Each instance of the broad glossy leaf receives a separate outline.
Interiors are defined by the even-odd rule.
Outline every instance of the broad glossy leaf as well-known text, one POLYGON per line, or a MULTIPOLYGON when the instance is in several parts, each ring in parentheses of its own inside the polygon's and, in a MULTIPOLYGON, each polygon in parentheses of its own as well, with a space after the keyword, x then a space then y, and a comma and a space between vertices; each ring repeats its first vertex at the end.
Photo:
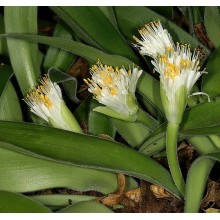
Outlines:
POLYGON ((219 85, 220 77, 220 65, 219 61, 220 59, 220 48, 219 46, 211 56, 207 65, 207 70, 208 74, 203 75, 202 82, 202 91, 206 93, 211 97, 209 98, 213 98, 220 95, 220 89, 219 85))
POLYGON ((91 45, 108 52, 114 54, 120 55, 126 57, 130 59, 137 64, 138 60, 132 50, 120 35, 119 33, 108 19, 102 12, 98 7, 88 7, 84 6, 78 7, 66 7, 61 6, 57 7, 51 7, 52 10, 72 28, 83 40, 91 45))
POLYGON ((218 36, 220 35, 220 15, 218 7, 214 6, 208 7, 207 6, 205 10, 204 21, 205 27, 208 35, 211 40, 215 46, 215 47, 219 47, 220 45, 220 40, 218 36))
POLYGON ((208 49, 205 47, 189 34, 175 24, 164 17, 160 15, 146 7, 138 6, 139 7, 135 7, 131 6, 133 7, 115 7, 115 12, 118 23, 119 28, 123 34, 127 38, 133 42, 132 37, 134 35, 138 36, 138 29, 143 28, 144 24, 148 23, 152 21, 160 20, 164 28, 168 30, 174 40, 184 44, 187 43, 188 45, 189 43, 192 48, 196 48, 197 46, 201 46, 205 51, 208 55, 210 53, 208 49))
MULTIPOLYGON (((28 90, 36 85, 40 75, 39 60, 38 54, 39 55, 38 49, 36 44, 24 41, 24 40, 7 39, 8 48, 11 62, 13 70, 14 71, 20 87, 24 95, 28 90)), ((17 7, 6 6, 4 10, 5 26, 6 33, 26 33, 37 34, 37 7, 31 6, 25 7, 15 6, 17 7)))
MULTIPOLYGON (((58 162, 52 161, 47 158, 39 158, 37 155, 31 154, 15 146, 6 143, 0 142, 0 159, 1 163, 0 172, 0 190, 3 190, 15 192, 30 192, 44 189, 60 187, 68 188, 79 191, 84 191, 93 190, 101 192, 105 194, 113 192, 117 190, 117 178, 115 174, 109 172, 105 172, 92 169, 77 167, 66 164, 62 164, 58 162)), ((54 143, 51 143, 49 151, 52 149, 54 143)), ((28 136, 23 139, 27 140, 28 136)))
POLYGON ((0 213, 49 213, 51 212, 49 209, 35 201, 23 195, 15 193, 3 191, 0 191, 0 213))
POLYGON ((176 188, 168 171, 152 159, 143 155, 128 147, 118 143, 104 139, 66 131, 49 127, 25 123, 5 122, 1 121, 0 124, 0 140, 6 142, 17 145, 17 146, 37 154, 48 157, 53 160, 68 164, 76 165, 83 167, 87 167, 115 172, 122 173, 148 181, 162 186, 175 195, 180 197, 180 195, 176 188))
POLYGON ((10 80, 13 74, 12 70, 9 66, 5 65, 0 65, 0 79, 1 77, 0 84, 0 118, 1 120, 5 120, 22 121, 23 119, 23 117, 20 105, 17 94, 10 80))
MULTIPOLYGON (((65 72, 76 59, 77 57, 76 55, 68 52, 61 49, 56 48, 52 47, 48 47, 50 48, 48 49, 44 59, 43 66, 46 72, 52 67, 55 67, 65 72)), ((67 30, 62 23, 63 22, 59 22, 56 26, 54 32, 53 31, 53 36, 65 39, 73 39, 73 38, 69 30, 67 30)))
POLYGON ((85 202, 80 202, 63 209, 58 212, 61 213, 113 213, 113 211, 112 210, 108 208, 104 205, 98 202, 94 201, 83 201, 85 202))
POLYGON ((93 111, 94 108, 100 106, 100 105, 97 101, 93 99, 90 104, 90 109, 88 123, 88 129, 90 134, 97 135, 102 134, 106 134, 113 138, 115 137, 116 130, 110 118, 107 116, 103 114, 96 112, 93 111))
POLYGON ((187 178, 186 186, 185 205, 185 212, 190 213, 198 212, 203 194, 204 192, 209 173, 211 170, 213 166, 215 161, 216 161, 220 162, 220 152, 218 151, 213 153, 202 156, 201 156, 196 160, 193 163, 190 168, 187 178))

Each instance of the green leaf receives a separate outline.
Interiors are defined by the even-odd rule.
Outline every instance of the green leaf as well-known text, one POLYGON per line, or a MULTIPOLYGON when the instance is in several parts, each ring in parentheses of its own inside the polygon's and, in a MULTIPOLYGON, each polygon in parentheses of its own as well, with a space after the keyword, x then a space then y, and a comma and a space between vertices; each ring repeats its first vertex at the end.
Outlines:
MULTIPOLYGON (((198 135, 203 135, 216 134, 220 133, 220 110, 219 112, 220 104, 220 99, 216 99, 211 102, 202 103, 195 106, 186 110, 185 111, 183 117, 182 122, 180 126, 179 133, 181 137, 181 139, 187 138, 191 136, 198 135)), ((149 154, 151 150, 151 148, 155 145, 160 145, 159 142, 164 143, 162 142, 164 141, 160 139, 165 137, 167 123, 165 122, 157 129, 147 137, 140 148, 140 151, 145 153, 148 154, 148 146, 149 148, 149 154)), ((162 148, 159 148, 158 150, 162 150, 162 148)), ((156 151, 158 149, 156 147, 155 149, 156 151)))
POLYGON ((92 95, 90 95, 84 100, 83 100, 74 113, 74 114, 76 118, 79 123, 86 123, 88 122, 88 118, 90 106, 90 103, 92 99, 92 95))
POLYGON ((118 133, 122 136, 129 145, 134 148, 138 148, 139 146, 145 139, 149 134, 151 132, 146 127, 138 123, 132 123, 116 119, 110 118, 117 129, 118 133))
POLYGON ((91 45, 100 49, 104 49, 104 50, 113 54, 117 54, 128 58, 137 63, 138 63, 138 60, 131 49, 120 35, 119 33, 108 19, 102 12, 98 7, 88 7, 84 6, 78 7, 66 7, 60 6, 58 7, 51 7, 52 10, 72 28, 83 40, 91 45))
POLYGON ((213 166, 215 161, 216 161, 220 162, 220 152, 217 152, 209 154, 202 156, 201 156, 196 160, 192 164, 188 173, 186 185, 185 206, 185 212, 190 213, 198 212, 206 184, 207 179, 210 172, 213 166))
POLYGON ((215 46, 215 47, 219 47, 220 45, 220 40, 218 36, 220 35, 220 16, 219 12, 218 7, 212 6, 208 6, 210 7, 206 7, 205 11, 204 20, 204 24, 208 35, 211 40, 215 46))
MULTIPOLYGON (((62 164, 56 161, 52 161, 47 158, 41 158, 37 155, 23 150, 15 146, 6 143, 0 142, 0 159, 1 163, 0 172, 0 190, 3 190, 15 192, 28 192, 40 190, 49 188, 62 187, 68 188, 79 191, 84 191, 93 190, 101 192, 105 194, 113 192, 117 190, 117 178, 115 174, 109 172, 99 171, 98 170, 71 166, 67 164, 62 164)), ((52 142, 49 150, 52 150, 51 146, 56 143, 52 142)), ((39 138, 39 143, 41 142, 39 138)))
POLYGON ((78 86, 77 80, 76 78, 63 72, 56 68, 53 67, 49 69, 48 74, 50 75, 50 79, 54 82, 59 83, 61 83, 65 92, 69 99, 76 103, 80 103, 81 101, 77 98, 76 93, 77 95, 77 84, 78 86))
POLYGON ((127 39, 132 40, 133 43, 132 36, 134 35, 138 36, 138 29, 139 29, 145 25, 145 24, 159 19, 164 28, 168 30, 172 37, 175 43, 175 41, 177 41, 184 44, 190 44, 191 48, 195 48, 198 46, 203 47, 207 55, 211 52, 205 47, 189 34, 172 22, 168 20, 162 16, 153 11, 148 8, 140 6, 136 7, 137 6, 133 7, 115 7, 115 12, 118 23, 119 28, 123 34, 124 35, 125 35, 127 39))
MULTIPOLYGON (((7 41, 10 58, 11 63, 17 79, 23 94, 25 94, 29 89, 33 87, 37 84, 38 78, 40 76, 39 59, 38 55, 39 55, 38 49, 36 44, 24 41, 23 40, 7 39, 7 41)), ((37 34, 37 7, 22 7, 24 6, 14 7, 7 6, 4 8, 5 26, 6 33, 26 33, 37 34)))
POLYGON ((113 213, 113 211, 108 208, 104 205, 99 203, 100 202, 92 201, 83 201, 85 202, 80 202, 63 209, 58 212, 61 213, 113 213))
POLYGON ((30 151, 34 153, 48 157, 56 161, 69 164, 73 164, 78 166, 87 167, 121 173, 142 179, 162 186, 178 197, 180 197, 180 195, 176 188, 168 171, 152 159, 145 156, 126 146, 107 140, 66 131, 49 127, 24 123, 6 122, 2 121, 0 124, 0 140, 6 142, 17 145, 17 146, 30 151))
POLYGON ((1 79, 0 84, 0 118, 1 120, 5 120, 22 121, 23 119, 23 117, 21 109, 19 100, 15 90, 10 80, 12 76, 13 75, 12 70, 9 66, 4 65, 0 65, 0 75, 1 79))
MULTIPOLYGON (((48 47, 50 48, 48 49, 44 59, 43 66, 46 73, 51 67, 55 67, 60 70, 65 72, 75 60, 76 60, 77 56, 64 50, 52 47, 48 47)), ((71 34, 69 30, 68 31, 60 21, 55 28, 54 33, 53 31, 53 36, 65 39, 73 39, 71 34)))
POLYGON ((219 46, 211 56, 207 65, 207 70, 208 74, 203 75, 202 82, 202 91, 208 94, 210 98, 213 98, 220 95, 219 81, 220 79, 220 66, 219 62, 220 58, 220 48, 219 46))
POLYGON ((73 195, 55 194, 51 194, 49 195, 38 195, 30 196, 29 198, 36 201, 45 206, 50 207, 55 207, 57 208, 70 206, 68 205, 73 204, 84 201, 88 201, 96 199, 96 197, 95 196, 79 195, 73 195))
POLYGON ((182 6, 177 8, 181 9, 180 10, 184 15, 189 25, 189 32, 192 36, 196 37, 194 28, 196 24, 200 23, 204 23, 204 15, 205 7, 203 6, 182 6))
POLYGON ((0 213, 50 213, 51 211, 47 208, 35 201, 23 195, 15 193, 3 191, 0 191, 0 213))
POLYGON ((0 120, 21 121, 23 121, 23 117, 21 108, 19 100, 16 92, 11 82, 9 81, 5 88, 5 90, 3 94, 0 99, 0 120))
POLYGON ((173 6, 148 6, 149 9, 167 18, 168 19, 172 19, 173 15, 173 6))
MULTIPOLYGON (((8 56, 8 49, 6 39, 1 39, 0 42, 0 54, 4 56, 8 56)), ((4 17, 1 13, 0 15, 0 34, 5 33, 5 30, 4 17)))
POLYGON ((145 99, 150 103, 157 108, 158 112, 162 115, 164 115, 164 111, 161 100, 160 95, 160 88, 159 81, 151 76, 145 72, 143 72, 138 81, 137 86, 137 92, 145 99))
POLYGON ((116 130, 109 117, 103 114, 93 111, 93 109, 100 105, 97 101, 93 99, 90 104, 90 108, 88 124, 89 133, 92 134, 97 135, 102 134, 106 134, 113 138, 114 138, 116 131, 116 130))
POLYGON ((109 20, 114 26, 117 30, 118 29, 117 22, 115 15, 114 10, 112 6, 98 6, 99 8, 102 12, 109 20))

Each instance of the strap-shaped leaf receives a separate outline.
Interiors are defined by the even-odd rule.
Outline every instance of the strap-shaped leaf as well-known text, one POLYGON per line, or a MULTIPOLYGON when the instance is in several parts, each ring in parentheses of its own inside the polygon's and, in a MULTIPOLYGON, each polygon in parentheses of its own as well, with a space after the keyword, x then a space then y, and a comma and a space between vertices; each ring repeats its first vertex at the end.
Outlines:
POLYGON ((93 99, 90 104, 90 109, 88 123, 88 129, 90 134, 98 135, 101 134, 106 134, 113 138, 115 137, 116 130, 114 125, 109 117, 103 114, 93 111, 94 108, 100 106, 100 105, 97 101, 93 99))
POLYGON ((0 140, 6 142, 17 145, 17 146, 37 154, 42 155, 60 162, 79 166, 99 169, 122 173, 132 176, 161 185, 175 195, 180 197, 180 195, 174 184, 169 172, 164 168, 152 159, 141 154, 132 149, 118 143, 94 137, 61 130, 49 127, 25 123, 5 122, 1 121, 0 124, 0 140))
POLYGON ((206 183, 209 173, 213 166, 215 161, 216 161, 220 162, 220 152, 217 152, 209 154, 202 156, 201 156, 196 160, 192 164, 188 173, 186 185, 185 204, 185 212, 198 212, 203 194, 205 189, 206 183))
POLYGON ((12 68, 6 65, 0 65, 0 78, 1 76, 0 85, 0 118, 1 120, 5 120, 22 121, 23 119, 23 117, 21 109, 19 100, 16 92, 10 80, 13 74, 12 68))
POLYGON ((85 202, 80 202, 63 209, 58 212, 61 213, 113 213, 113 211, 112 210, 108 208, 104 205, 98 202, 94 201, 83 201, 85 202))
MULTIPOLYGON (((67 71, 67 70, 70 66, 76 59, 77 57, 76 55, 63 50, 58 48, 50 47, 49 48, 44 58, 43 66, 46 72, 52 67, 55 67, 61 70, 62 71, 67 71)), ((65 28, 61 21, 56 26, 54 31, 53 36, 62 38, 67 39, 73 39, 73 38, 70 32, 67 28, 65 28)))
POLYGON ((207 70, 208 74, 204 74, 202 80, 202 91, 208 94, 210 98, 213 98, 220 95, 220 89, 219 85, 220 79, 220 62, 219 64, 220 56, 220 48, 219 46, 211 56, 207 65, 207 70))
POLYGON ((35 201, 23 195, 15 193, 3 191, 0 191, 0 213, 49 213, 51 212, 49 209, 35 201))
POLYGON ((220 45, 220 40, 218 36, 220 35, 220 15, 218 7, 214 6, 208 6, 210 7, 206 7, 205 11, 204 20, 205 27, 208 35, 215 46, 215 47, 219 47, 220 45))
POLYGON ((60 6, 58 7, 51 7, 52 10, 72 28, 76 33, 78 35, 86 42, 93 46, 113 54, 117 54, 128 58, 137 63, 138 61, 137 57, 134 54, 132 50, 129 46, 124 40, 114 26, 102 12, 98 7, 87 7, 83 6, 79 7, 66 7, 60 6))
POLYGON ((71 204, 73 204, 84 201, 88 201, 96 199, 96 197, 95 196, 79 195, 74 195, 56 194, 52 194, 48 195, 38 195, 30 196, 31 199, 36 201, 46 206, 51 207, 58 207, 56 208, 62 207, 66 207, 70 205, 71 204))
MULTIPOLYGON (((0 171, 0 190, 3 190, 17 192, 27 192, 34 191, 51 188, 62 187, 68 188, 79 191, 84 191, 93 190, 101 192, 107 194, 116 191, 118 186, 117 180, 117 176, 115 174, 108 172, 100 171, 93 169, 84 168, 73 166, 67 164, 63 164, 43 158, 39 158, 39 156, 31 154, 31 155, 19 148, 15 146, 5 143, 0 142, 0 158, 1 164, 0 171)), ((132 186, 136 187, 131 181, 131 185, 128 184, 128 189, 132 184, 132 186)), ((50 147, 53 147, 52 143, 50 147)))
MULTIPOLYGON (((17 79, 20 87, 23 93, 24 94, 28 92, 30 88, 34 87, 37 83, 38 79, 40 75, 39 58, 39 54, 37 44, 32 43, 21 40, 7 39, 7 41, 10 58, 11 63, 17 79)), ((22 6, 21 7, 17 7, 6 6, 4 9, 5 27, 6 33, 26 33, 37 34, 37 7, 31 6, 26 7, 22 6)))

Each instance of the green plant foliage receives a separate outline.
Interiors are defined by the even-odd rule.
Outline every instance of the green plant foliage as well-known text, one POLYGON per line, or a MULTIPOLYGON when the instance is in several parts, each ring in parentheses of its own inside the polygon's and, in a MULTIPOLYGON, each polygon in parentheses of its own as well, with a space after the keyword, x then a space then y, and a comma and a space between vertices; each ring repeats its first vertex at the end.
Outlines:
POLYGON ((220 21, 220 16, 218 7, 212 6, 210 7, 206 7, 205 12, 204 18, 204 22, 207 32, 208 35, 215 46, 216 48, 220 46, 220 40, 218 36, 219 36, 220 32, 220 27, 219 29, 220 21))
POLYGON ((93 196, 79 195, 62 195, 52 194, 50 195, 42 195, 30 196, 31 199, 36 201, 44 205, 44 206, 51 207, 58 209, 60 209, 66 207, 70 205, 70 203, 72 204, 76 204, 76 203, 84 201, 88 201, 96 199, 98 197, 93 196))
MULTIPOLYGON (((7 41, 10 58, 11 63, 20 87, 23 93, 26 94, 30 88, 33 88, 37 83, 39 75, 40 77, 39 58, 39 54, 37 44, 35 44, 21 40, 7 39, 7 41)), ((26 33, 37 34, 37 7, 30 6, 28 7, 13 7, 7 6, 9 7, 5 7, 4 13, 5 23, 5 27, 6 33, 26 33)))
POLYGON ((123 145, 110 141, 93 137, 43 126, 23 123, 5 122, 1 121, 0 124, 1 133, 0 134, 0 140, 6 142, 17 145, 17 146, 32 152, 49 158, 64 163, 81 166, 122 173, 132 176, 161 185, 178 197, 180 197, 179 193, 174 184, 168 171, 152 159, 145 156, 123 145), (54 147, 51 148, 51 143, 54 147), (130 162, 135 160, 135 163, 130 162))
POLYGON ((97 202, 93 201, 83 201, 85 202, 80 202, 63 209, 58 212, 61 213, 112 213, 114 212, 105 206, 97 202))
MULTIPOLYGON (((0 42, 0 54, 4 56, 8 56, 8 51, 6 39, 1 39, 0 42)), ((5 33, 5 30, 4 17, 1 13, 0 16, 0 32, 1 34, 5 33)))
MULTIPOLYGON (((52 47, 49 47, 46 54, 44 58, 43 66, 46 73, 51 67, 55 67, 61 70, 62 71, 66 71, 75 60, 76 60, 77 56, 60 49, 52 47)), ((73 39, 73 38, 69 30, 68 31, 60 21, 56 26, 55 31, 54 29, 53 35, 54 37, 58 37, 66 39, 73 39)))
POLYGON ((78 86, 77 80, 76 78, 69 75, 63 72, 56 68, 53 67, 49 69, 48 73, 52 82, 60 83, 62 85, 66 95, 67 95, 70 100, 76 103, 80 103, 80 101, 77 97, 77 84, 78 86))
POLYGON ((207 179, 210 171, 213 166, 215 161, 220 161, 220 154, 219 152, 215 152, 210 154, 209 154, 199 157, 192 165, 188 173, 187 181, 186 185, 185 206, 185 212, 190 213, 199 211, 199 209, 201 201, 204 191, 207 179))
POLYGON ((23 195, 15 193, 3 191, 0 191, 0 213, 50 213, 51 211, 47 208, 42 205, 23 195))
POLYGON ((208 94, 211 99, 220 95, 220 90, 219 86, 220 74, 219 64, 220 54, 220 48, 219 46, 211 56, 207 65, 207 70, 208 74, 206 74, 203 76, 202 85, 202 91, 208 94))
POLYGON ((83 6, 79 7, 58 7, 50 7, 58 15, 85 41, 91 45, 100 49, 105 49, 103 50, 111 53, 120 55, 128 58, 135 62, 138 62, 137 58, 136 58, 131 49, 126 43, 112 24, 108 19, 102 12, 98 7, 87 7, 83 6))
POLYGON ((52 161, 47 158, 40 158, 32 153, 30 156, 30 152, 23 151, 15 146, 10 145, 6 143, 0 142, 0 156, 1 160, 0 185, 0 190, 3 190, 15 192, 28 192, 50 188, 63 187, 69 188, 75 190, 82 191, 95 190, 104 193, 108 193, 113 192, 117 190, 117 178, 115 174, 108 172, 98 171, 93 169, 89 169, 72 166, 66 164, 62 164, 57 161, 52 161))
POLYGON ((5 120, 22 121, 23 119, 23 117, 21 109, 19 100, 16 92, 10 80, 13 74, 12 75, 12 70, 9 66, 5 65, 0 65, 1 80, 0 83, 0 118, 1 120, 5 120))
POLYGON ((93 111, 94 108, 101 105, 95 100, 92 100, 90 104, 90 109, 88 123, 88 129, 90 134, 98 135, 103 134, 109 135, 110 137, 114 138, 116 131, 116 130, 110 119, 110 118, 105 115, 93 111))
MULTIPOLYGON (((39 9, 35 6, 19 7, 4 6, 4 13, 0 15, 0 59, 2 64, 0 67, 0 212, 46 212, 73 213, 110 213, 115 211, 95 201, 103 196, 120 196, 123 186, 118 174, 125 174, 125 192, 139 187, 142 193, 142 180, 162 187, 184 202, 185 212, 199 212, 201 202, 210 172, 215 162, 220 162, 220 98, 219 75, 220 43, 219 36, 220 18, 219 7, 191 6, 176 7, 168 6, 122 6, 81 6, 55 6, 39 9), (140 38, 138 30, 148 23, 159 19, 162 25, 170 34, 174 41, 190 45, 191 49, 200 51, 201 61, 193 64, 195 69, 199 66, 207 71, 191 90, 199 96, 190 96, 179 128, 173 124, 168 126, 161 100, 160 83, 161 76, 156 73, 149 56, 141 56, 135 46, 133 36, 140 38), (128 69, 138 66, 143 72, 138 81, 135 94, 138 108, 137 116, 134 120, 128 115, 119 114, 107 109, 110 116, 104 115, 106 108, 97 102, 89 92, 87 84, 83 82, 82 77, 89 77, 89 67, 99 61, 105 65, 128 69), (31 115, 22 99, 30 89, 35 88, 43 74, 48 74, 52 82, 59 83, 64 101, 83 130, 84 134, 57 129, 47 125, 40 117, 31 115), (185 192, 185 180, 182 179, 179 167, 183 169, 176 152, 169 149, 164 150, 167 144, 175 149, 183 139, 193 145, 196 152, 189 170, 184 169, 184 176, 187 175, 185 192), (169 170, 157 161, 158 157, 168 158, 169 170), (52 188, 65 188, 67 194, 56 194, 52 188), (121 119, 129 119, 129 122, 109 117, 113 115, 121 119), (42 23, 41 10, 49 11, 43 17, 42 23), (88 63, 75 62, 78 57, 88 63), (215 50, 206 48, 214 43, 215 50), (41 189, 53 194, 41 194, 41 189), (84 76, 77 73, 82 67, 84 76)), ((51 111, 55 114, 59 113, 58 97, 47 96, 50 87, 41 87, 35 92, 44 91, 39 96, 43 103, 33 96, 34 101, 38 102, 39 111, 51 111)), ((126 89, 118 82, 117 88, 122 88, 122 93, 127 93, 126 89)), ((107 78, 105 84, 110 83, 103 89, 111 89, 111 83, 107 78)), ((125 193, 122 200, 116 204, 116 208, 123 205, 125 193)), ((100 82, 101 75, 90 81, 92 86, 94 80, 100 82)), ((187 69, 187 64, 183 62, 179 66, 187 69)), ((204 210, 207 212, 218 211, 219 207, 213 207, 217 210, 204 210)), ((114 98, 118 104, 118 93, 114 98)))

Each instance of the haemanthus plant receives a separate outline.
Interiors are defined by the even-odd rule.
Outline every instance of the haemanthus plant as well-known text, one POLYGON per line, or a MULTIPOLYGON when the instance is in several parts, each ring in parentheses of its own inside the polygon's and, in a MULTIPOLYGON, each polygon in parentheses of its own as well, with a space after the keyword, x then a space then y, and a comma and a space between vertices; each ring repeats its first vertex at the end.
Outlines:
MULTIPOLYGON (((209 173, 215 162, 220 160, 219 148, 220 144, 218 135, 220 131, 219 92, 219 40, 214 32, 218 30, 218 19, 211 20, 220 16, 216 7, 185 7, 187 11, 194 15, 188 18, 190 34, 170 21, 174 7, 164 7, 162 12, 159 8, 137 7, 51 7, 47 9, 56 14, 62 20, 55 24, 56 28, 45 36, 38 32, 37 7, 4 7, 4 15, 0 16, 1 42, 0 53, 6 57, 9 63, 0 66, 1 75, 0 136, 0 154, 1 168, 0 177, 1 211, 13 210, 17 212, 111 212, 113 205, 123 203, 123 195, 131 195, 130 200, 141 186, 140 179, 154 184, 152 189, 165 189, 174 196, 183 201, 185 212, 198 212, 209 173), (200 155, 186 172, 186 184, 181 172, 178 157, 178 142, 183 140, 191 143, 200 155), (80 196, 67 194, 63 195, 56 194, 35 196, 34 191, 39 193, 41 189, 61 188, 84 192, 80 196), (77 75, 72 70, 79 64, 78 55, 89 62, 91 77, 81 71, 77 88, 77 75), (198 21, 204 23, 208 34, 204 39, 193 29, 198 30, 198 21), (169 171, 154 160, 160 155, 168 159, 169 171), (100 194, 93 196, 86 195, 89 189, 103 194, 105 198, 97 198, 100 194), (50 45, 39 52, 37 43, 50 45), (108 135, 108 140, 100 138, 100 134, 108 135), (139 31, 141 38, 131 36, 138 36, 137 29, 145 24, 139 31), (20 201, 22 208, 12 201, 20 201), (99 203, 95 199, 109 206, 110 209, 99 203), (120 174, 124 174, 126 177, 122 182, 120 174), (73 201, 73 205, 68 206, 68 200, 73 201), (201 70, 206 62, 207 70, 201 70), (85 90, 93 94, 93 99, 85 90), (139 57, 137 51, 145 57, 139 57), (21 101, 23 97, 28 105, 21 101), (122 141, 124 145, 113 140, 122 141)), ((155 196, 159 195, 153 190, 155 196)))

